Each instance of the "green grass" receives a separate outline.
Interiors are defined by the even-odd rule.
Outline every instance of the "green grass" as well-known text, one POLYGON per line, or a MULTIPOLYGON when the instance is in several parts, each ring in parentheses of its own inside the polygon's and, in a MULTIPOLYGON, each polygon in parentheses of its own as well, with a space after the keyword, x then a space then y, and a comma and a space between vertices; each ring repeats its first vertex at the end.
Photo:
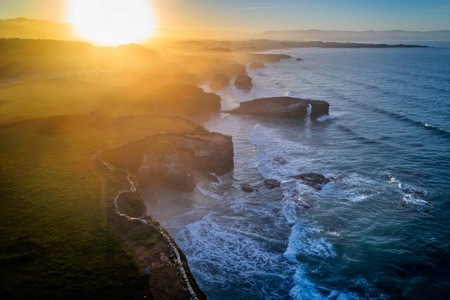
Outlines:
POLYGON ((142 136, 165 131, 172 132, 193 130, 194 124, 172 118, 138 117, 93 120, 83 117, 61 117, 33 121, 0 127, 0 241, 0 295, 2 299, 21 299, 25 298, 40 299, 131 299, 140 297, 145 280, 134 262, 132 255, 127 251, 118 237, 111 232, 105 219, 101 204, 101 186, 92 161, 94 154, 102 149, 118 145, 128 140, 142 136))

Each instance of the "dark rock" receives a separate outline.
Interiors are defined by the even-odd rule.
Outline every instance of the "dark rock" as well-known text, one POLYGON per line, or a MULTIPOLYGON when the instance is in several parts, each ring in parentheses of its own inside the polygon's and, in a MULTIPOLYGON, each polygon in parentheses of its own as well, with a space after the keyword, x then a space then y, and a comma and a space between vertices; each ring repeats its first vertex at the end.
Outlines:
POLYGON ((273 160, 277 162, 282 165, 284 165, 288 163, 283 157, 275 157, 273 160))
POLYGON ((260 69, 265 67, 265 65, 261 63, 257 62, 252 62, 254 63, 250 63, 249 66, 250 69, 260 69))
POLYGON ((304 118, 307 114, 307 104, 304 100, 288 97, 271 97, 269 98, 263 98, 252 100, 253 101, 242 102, 239 107, 231 111, 231 113, 242 114, 265 117, 278 118, 299 119, 304 118))
POLYGON ((229 113, 250 115, 257 116, 274 118, 297 119, 301 119, 307 116, 307 109, 310 104, 311 106, 311 118, 316 119, 323 115, 328 115, 329 105, 326 101, 295 98, 291 97, 269 97, 267 98, 261 98, 240 103, 239 107, 229 112, 229 113))
POLYGON ((300 58, 296 58, 296 61, 302 61, 304 60, 300 58))
POLYGON ((214 91, 219 91, 225 88, 229 85, 230 79, 231 78, 227 75, 223 74, 217 74, 219 75, 215 75, 210 84, 210 88, 214 91))
POLYGON ((427 195, 422 191, 416 190, 412 188, 402 188, 401 190, 406 194, 408 195, 417 196, 421 198, 423 198, 427 195))
POLYGON ((281 186, 281 182, 275 179, 268 179, 264 180, 264 185, 269 189, 277 188, 281 186))
POLYGON ((250 76, 246 75, 240 75, 236 77, 235 82, 234 82, 236 86, 240 87, 244 87, 249 88, 253 86, 252 82, 252 78, 250 76))
POLYGON ((246 183, 242 183, 241 186, 242 191, 249 193, 250 193, 254 191, 254 189, 250 184, 246 183))
POLYGON ((323 100, 309 100, 309 104, 311 105, 311 116, 310 114, 311 119, 315 120, 320 117, 325 115, 329 115, 329 103, 323 100))
POLYGON ((291 178, 302 180, 302 184, 303 183, 312 187, 317 190, 321 190, 323 185, 324 185, 330 182, 330 179, 327 178, 321 174, 317 173, 304 173, 299 175, 291 176, 291 178))

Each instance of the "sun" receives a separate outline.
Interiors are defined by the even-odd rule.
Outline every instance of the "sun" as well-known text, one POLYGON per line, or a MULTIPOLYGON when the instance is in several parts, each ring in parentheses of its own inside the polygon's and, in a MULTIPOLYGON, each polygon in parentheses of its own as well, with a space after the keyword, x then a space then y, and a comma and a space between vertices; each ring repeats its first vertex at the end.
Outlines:
POLYGON ((74 24, 78 32, 85 38, 102 45, 114 46, 122 44, 126 44, 139 41, 151 35, 155 27, 151 9, 147 0, 69 0, 68 5, 68 9, 70 21, 74 24))

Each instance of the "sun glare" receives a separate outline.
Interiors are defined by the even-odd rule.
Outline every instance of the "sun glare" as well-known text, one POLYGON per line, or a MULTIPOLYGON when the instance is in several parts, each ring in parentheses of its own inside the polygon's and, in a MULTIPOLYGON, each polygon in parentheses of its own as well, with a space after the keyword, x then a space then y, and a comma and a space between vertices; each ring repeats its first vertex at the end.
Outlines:
POLYGON ((139 41, 151 35, 155 27, 150 6, 147 0, 69 0, 69 14, 70 20, 76 27, 79 33, 86 38, 94 42, 104 45, 115 46, 121 44, 126 44, 139 41))

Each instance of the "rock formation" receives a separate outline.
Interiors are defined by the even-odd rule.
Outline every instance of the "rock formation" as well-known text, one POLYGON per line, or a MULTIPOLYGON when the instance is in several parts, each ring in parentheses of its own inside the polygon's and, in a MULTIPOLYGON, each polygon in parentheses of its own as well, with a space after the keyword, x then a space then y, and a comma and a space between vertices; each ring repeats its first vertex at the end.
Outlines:
POLYGON ((277 162, 281 165, 284 165, 288 163, 283 157, 275 157, 273 160, 277 162))
POLYGON ((249 88, 253 86, 252 82, 252 78, 250 76, 246 75, 240 75, 236 77, 235 82, 234 82, 236 86, 240 87, 249 88))
POLYGON ((230 136, 214 133, 206 133, 180 134, 161 134, 144 138, 127 144, 121 147, 103 152, 103 157, 115 166, 121 168, 128 170, 137 177, 141 185, 146 185, 150 183, 156 183, 171 188, 188 191, 192 191, 194 187, 193 178, 193 170, 205 173, 214 173, 218 175, 223 175, 233 169, 233 144, 230 136))
POLYGON ((304 174, 300 174, 290 177, 292 178, 301 180, 302 182, 303 183, 312 187, 317 190, 321 190, 323 185, 324 185, 332 181, 321 174, 317 173, 302 173, 304 174))
POLYGON ((254 189, 250 184, 246 183, 242 183, 240 186, 242 191, 247 192, 245 193, 250 193, 254 191, 254 189))
POLYGON ((281 182, 275 179, 268 179, 264 180, 264 185, 269 189, 277 188, 281 186, 281 182))
POLYGON ((263 117, 293 119, 301 119, 307 116, 307 107, 311 104, 311 118, 316 119, 321 116, 329 114, 329 105, 326 101, 295 98, 289 97, 270 97, 268 98, 262 98, 240 103, 239 107, 229 112, 229 113, 250 115, 263 117))
POLYGON ((311 119, 315 120, 322 116, 330 115, 329 114, 329 103, 323 100, 307 100, 309 101, 309 105, 311 105, 311 116, 310 114, 311 119))

